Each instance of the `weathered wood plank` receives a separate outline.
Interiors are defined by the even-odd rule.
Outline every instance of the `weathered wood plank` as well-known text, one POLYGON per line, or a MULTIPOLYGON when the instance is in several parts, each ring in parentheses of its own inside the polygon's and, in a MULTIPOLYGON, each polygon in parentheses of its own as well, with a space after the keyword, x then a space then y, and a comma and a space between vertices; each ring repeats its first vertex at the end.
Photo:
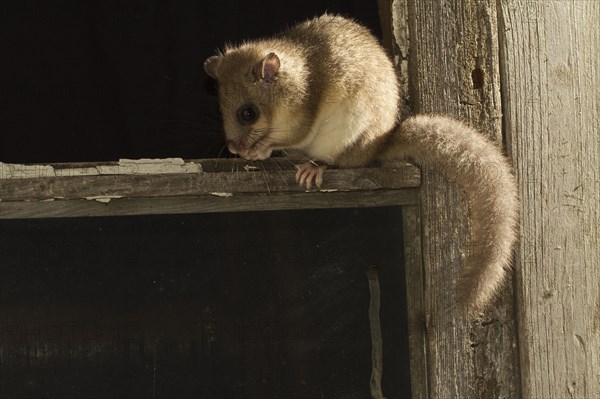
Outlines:
POLYGON ((215 212, 380 206, 411 204, 417 203, 416 187, 420 185, 420 170, 414 166, 404 163, 393 163, 380 167, 357 169, 333 169, 327 171, 323 189, 307 192, 295 183, 295 169, 292 163, 275 160, 260 163, 229 159, 225 160, 200 160, 191 162, 167 161, 162 166, 160 161, 146 162, 141 165, 134 162, 42 165, 4 165, 0 177, 0 218, 97 216, 169 213, 215 212))
POLYGON ((240 212, 284 210, 354 208, 413 205, 418 203, 418 189, 403 189, 401 190, 385 190, 354 192, 321 192, 274 194, 241 194, 230 197, 206 196, 193 196, 113 199, 106 203, 83 199, 40 201, 0 202, 0 219, 110 216, 199 213, 240 212))
MULTIPOLYGON (((456 298, 456 282, 469 245, 467 215, 461 193, 444 179, 438 171, 424 169, 420 199, 423 231, 423 254, 425 282, 425 300, 427 324, 429 394, 431 398, 485 398, 492 397, 511 398, 520 396, 512 296, 511 288, 508 284, 496 307, 477 320, 469 321, 452 311, 456 298)), ((439 113, 453 115, 469 122, 486 132, 500 144, 502 137, 496 6, 495 1, 448 0, 439 2, 423 1, 408 1, 408 17, 402 13, 403 2, 397 1, 395 5, 396 24, 408 19, 410 41, 409 58, 409 94, 416 113, 439 113)))
POLYGON ((394 46, 393 35, 392 12, 391 13, 392 5, 392 0, 377 0, 378 5, 379 17, 382 35, 381 40, 383 47, 388 51, 390 55, 393 53, 393 44, 394 46))
POLYGON ((516 289, 518 300, 520 354, 524 398, 600 398, 600 197, 600 1, 551 1, 501 0, 500 7, 502 22, 503 88, 507 130, 511 133, 509 142, 520 183, 523 209, 516 289))
POLYGON ((427 340, 425 326, 424 270, 423 270, 420 210, 417 204, 413 206, 406 206, 402 208, 403 230, 407 295, 408 334, 410 353, 411 392, 413 399, 429 399, 427 371, 427 340))
MULTIPOLYGON (((176 173, 161 173, 159 169, 154 173, 146 174, 123 172, 97 175, 82 175, 81 170, 95 169, 93 164, 71 169, 65 168, 53 168, 54 172, 49 172, 47 167, 40 167, 42 177, 13 178, 0 178, 0 200, 4 202, 13 201, 26 201, 56 199, 107 198, 132 198, 200 195, 209 195, 213 193, 296 193, 306 191, 295 182, 295 170, 289 170, 273 167, 277 162, 263 162, 261 167, 249 166, 244 160, 235 162, 223 162, 229 170, 223 172, 221 168, 215 168, 211 171, 176 173)), ((405 163, 376 168, 350 169, 331 169, 326 172, 324 181, 323 190, 350 191, 359 191, 383 189, 397 189, 418 187, 420 183, 420 173, 418 168, 405 163)))

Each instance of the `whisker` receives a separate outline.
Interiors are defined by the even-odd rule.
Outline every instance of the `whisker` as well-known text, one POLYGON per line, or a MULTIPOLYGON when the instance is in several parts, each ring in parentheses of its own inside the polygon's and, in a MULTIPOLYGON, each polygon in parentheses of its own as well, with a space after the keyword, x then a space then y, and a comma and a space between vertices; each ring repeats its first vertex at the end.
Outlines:
POLYGON ((225 150, 227 146, 226 144, 222 146, 217 156, 217 159, 220 159, 221 156, 224 150, 225 150))
POLYGON ((271 192, 269 184, 269 176, 266 170, 265 166, 263 162, 260 162, 263 172, 263 175, 264 179, 268 194, 271 195, 271 192))
POLYGON ((283 168, 281 167, 280 166, 279 162, 281 161, 276 158, 272 158, 273 160, 273 162, 277 168, 278 174, 280 175, 281 179, 287 187, 288 183, 283 174, 283 168))

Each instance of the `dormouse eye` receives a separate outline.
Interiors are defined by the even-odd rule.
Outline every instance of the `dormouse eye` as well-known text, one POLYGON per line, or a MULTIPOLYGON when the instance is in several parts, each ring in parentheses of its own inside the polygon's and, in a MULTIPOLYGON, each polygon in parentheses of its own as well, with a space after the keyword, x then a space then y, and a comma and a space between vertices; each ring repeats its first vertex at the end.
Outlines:
POLYGON ((245 124, 249 124, 255 122, 258 118, 259 112, 257 108, 253 105, 244 105, 238 109, 237 116, 240 122, 245 124))

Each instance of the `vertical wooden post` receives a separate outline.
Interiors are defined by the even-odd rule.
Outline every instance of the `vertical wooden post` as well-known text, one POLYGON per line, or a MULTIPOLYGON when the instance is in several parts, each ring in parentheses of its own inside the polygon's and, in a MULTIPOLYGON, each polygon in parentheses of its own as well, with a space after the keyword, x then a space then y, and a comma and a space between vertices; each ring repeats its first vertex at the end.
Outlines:
POLYGON ((393 52, 393 35, 392 14, 391 10, 392 0, 377 0, 378 6, 379 16, 382 35, 381 40, 384 47, 391 55, 393 52))
MULTIPOLYGON (((520 396, 514 316, 511 285, 507 285, 495 308, 477 320, 467 320, 452 311, 456 298, 456 283, 469 246, 467 212, 460 191, 434 170, 424 169, 420 196, 423 238, 423 253, 425 284, 425 302, 428 325, 426 330, 429 398, 512 398, 520 396)), ((502 132, 496 2, 491 0, 481 1, 465 0, 423 1, 395 0, 394 5, 394 33, 406 32, 406 21, 408 25, 409 47, 409 96, 415 113, 436 113, 452 115, 467 121, 485 132, 501 146, 502 132)), ((406 48, 406 43, 397 43, 399 49, 406 48)))
POLYGON ((412 399, 429 399, 427 369, 427 344, 423 309, 425 308, 424 297, 424 275, 422 255, 422 242, 420 211, 417 205, 402 206, 403 233, 407 295, 408 335, 410 352, 409 356, 410 360, 411 387, 412 399))
POLYGON ((600 1, 554 1, 500 0, 500 6, 504 110, 510 148, 519 178, 522 200, 522 219, 520 252, 518 256, 516 292, 518 300, 519 337, 524 398, 600 398, 600 192, 600 1))

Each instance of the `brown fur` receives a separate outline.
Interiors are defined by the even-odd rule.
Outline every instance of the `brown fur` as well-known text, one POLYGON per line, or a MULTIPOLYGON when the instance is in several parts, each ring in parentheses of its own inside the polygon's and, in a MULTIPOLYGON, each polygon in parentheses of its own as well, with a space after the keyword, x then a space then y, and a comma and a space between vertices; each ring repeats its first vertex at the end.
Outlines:
POLYGON ((445 173, 448 178, 458 184, 462 189, 470 206, 471 234, 470 252, 459 282, 459 287, 463 302, 469 312, 477 312, 485 309, 497 294, 511 267, 513 248, 517 238, 518 212, 518 199, 516 182, 509 163, 497 147, 474 129, 456 120, 441 116, 419 115, 407 119, 391 137, 391 141, 381 155, 382 159, 410 158, 420 164, 425 164, 445 173))
POLYGON ((325 15, 292 27, 275 38, 248 42, 239 46, 226 48, 224 54, 209 58, 205 64, 206 71, 219 81, 221 111, 223 115, 225 132, 230 150, 250 159, 266 159, 274 149, 298 149, 313 160, 343 167, 360 167, 375 160, 409 158, 419 163, 433 166, 458 183, 465 192, 471 207, 473 253, 464 272, 460 288, 469 311, 479 311, 486 307, 499 289, 511 262, 513 245, 516 239, 517 211, 518 206, 515 181, 509 164, 498 148, 475 130, 456 120, 439 116, 417 116, 407 119, 398 128, 398 117, 401 113, 399 85, 393 64, 372 34, 364 27, 348 19, 331 15, 325 15), (258 118, 250 124, 240 120, 239 114, 249 103, 258 111, 258 118))

